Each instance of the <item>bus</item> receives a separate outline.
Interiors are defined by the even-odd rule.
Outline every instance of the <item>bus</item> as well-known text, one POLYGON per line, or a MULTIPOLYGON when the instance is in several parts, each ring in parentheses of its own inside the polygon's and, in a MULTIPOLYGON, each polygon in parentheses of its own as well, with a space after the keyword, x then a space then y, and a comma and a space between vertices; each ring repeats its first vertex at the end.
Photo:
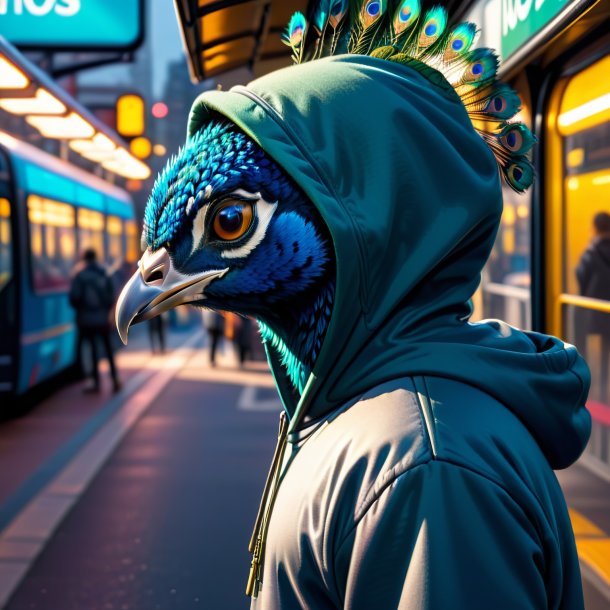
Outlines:
POLYGON ((74 311, 69 304, 68 295, 72 276, 84 249, 95 248, 99 261, 104 261, 119 285, 132 270, 139 256, 139 245, 132 198, 126 191, 94 175, 0 131, 0 405, 14 404, 15 399, 42 382, 75 365, 77 340, 74 311))

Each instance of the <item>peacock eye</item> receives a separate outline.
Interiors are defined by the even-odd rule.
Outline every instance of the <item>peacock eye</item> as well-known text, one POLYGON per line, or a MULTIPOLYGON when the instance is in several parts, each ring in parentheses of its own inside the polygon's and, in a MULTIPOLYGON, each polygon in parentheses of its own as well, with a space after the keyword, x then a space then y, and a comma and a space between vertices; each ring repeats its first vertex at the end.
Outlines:
POLYGON ((226 202, 216 211, 213 222, 213 229, 219 239, 227 241, 235 240, 244 235, 252 223, 253 217, 253 204, 243 201, 230 200, 226 202))

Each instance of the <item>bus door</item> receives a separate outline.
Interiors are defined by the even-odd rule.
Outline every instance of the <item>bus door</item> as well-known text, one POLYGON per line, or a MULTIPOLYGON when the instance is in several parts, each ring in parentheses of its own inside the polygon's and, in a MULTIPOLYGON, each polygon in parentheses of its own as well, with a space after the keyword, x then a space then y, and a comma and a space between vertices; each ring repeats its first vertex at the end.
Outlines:
POLYGON ((587 405, 593 417, 592 437, 585 458, 593 465, 610 475, 610 54, 557 84, 553 93, 547 119, 548 134, 546 156, 546 258, 547 318, 549 330, 575 345, 586 359, 591 370, 592 384, 587 405))
POLYGON ((2 330, 0 334, 0 394, 13 391, 16 377, 17 364, 18 328, 16 317, 18 313, 16 287, 17 283, 14 276, 15 264, 15 246, 14 215, 8 158, 4 151, 0 148, 0 318, 2 330))

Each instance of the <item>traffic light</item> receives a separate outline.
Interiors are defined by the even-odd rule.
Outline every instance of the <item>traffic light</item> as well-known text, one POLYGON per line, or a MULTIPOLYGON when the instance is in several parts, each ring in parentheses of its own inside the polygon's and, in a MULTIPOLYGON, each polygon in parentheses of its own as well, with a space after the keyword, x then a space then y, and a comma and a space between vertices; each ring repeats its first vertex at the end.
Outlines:
POLYGON ((145 105, 142 97, 135 94, 125 94, 118 98, 116 104, 116 128, 119 134, 125 137, 136 137, 143 135, 145 128, 145 105))

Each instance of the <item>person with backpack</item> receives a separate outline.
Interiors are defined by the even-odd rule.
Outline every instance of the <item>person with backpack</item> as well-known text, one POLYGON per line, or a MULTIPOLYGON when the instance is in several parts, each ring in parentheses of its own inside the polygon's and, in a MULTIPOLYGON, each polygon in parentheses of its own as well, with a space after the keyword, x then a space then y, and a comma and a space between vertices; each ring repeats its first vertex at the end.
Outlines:
MULTIPOLYGON (((598 212, 593 219, 594 236, 582 256, 576 269, 576 276, 579 284, 580 294, 586 297, 610 301, 610 215, 606 212, 598 212)), ((580 349, 586 353, 586 336, 593 334, 600 335, 601 340, 600 353, 600 394, 599 399, 605 403, 610 402, 608 394, 608 369, 610 362, 610 319, 607 313, 588 309, 581 312, 580 318, 582 326, 579 333, 581 345, 580 349)), ((589 360, 593 361, 592 355, 587 354, 589 360)))
POLYGON ((78 329, 78 337, 77 356, 82 370, 84 370, 82 354, 83 344, 88 343, 90 347, 92 366, 93 385, 85 388, 84 393, 99 393, 100 385, 98 363, 98 340, 102 343, 109 362, 114 392, 119 391, 121 386, 114 360, 110 336, 110 331, 112 323, 112 311, 115 299, 114 288, 110 277, 103 266, 97 262, 97 255, 94 249, 89 248, 84 252, 82 266, 73 278, 69 295, 70 303, 76 312, 76 322, 78 329))

